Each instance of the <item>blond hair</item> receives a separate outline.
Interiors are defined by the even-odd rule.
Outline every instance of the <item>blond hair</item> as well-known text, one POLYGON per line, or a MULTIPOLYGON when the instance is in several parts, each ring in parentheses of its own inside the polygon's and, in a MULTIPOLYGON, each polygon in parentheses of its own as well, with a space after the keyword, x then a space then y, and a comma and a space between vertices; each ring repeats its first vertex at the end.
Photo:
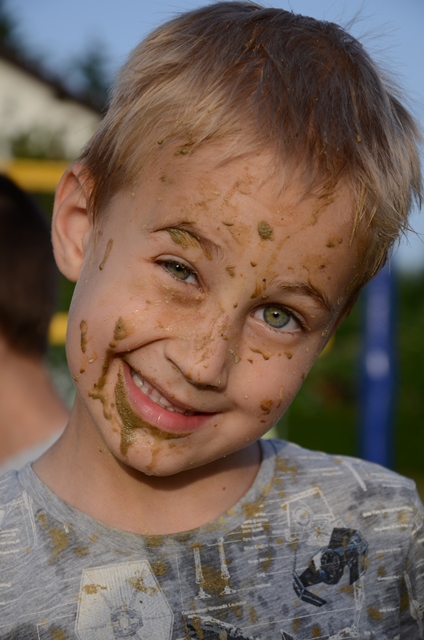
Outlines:
POLYGON ((358 289, 383 265, 394 242, 408 227, 408 217, 413 201, 421 199, 421 179, 418 148, 419 132, 416 123, 400 99, 400 93, 378 68, 358 41, 338 25, 249 2, 216 2, 180 15, 154 31, 134 49, 118 76, 108 111, 98 130, 81 155, 94 184, 91 203, 93 215, 97 215, 115 193, 136 183, 151 160, 171 141, 179 141, 181 153, 189 153, 205 142, 230 141, 233 156, 254 150, 273 149, 278 162, 304 173, 310 188, 318 188, 321 195, 330 193, 340 183, 348 184, 355 198, 355 227, 362 229, 363 270, 353 289, 358 289))

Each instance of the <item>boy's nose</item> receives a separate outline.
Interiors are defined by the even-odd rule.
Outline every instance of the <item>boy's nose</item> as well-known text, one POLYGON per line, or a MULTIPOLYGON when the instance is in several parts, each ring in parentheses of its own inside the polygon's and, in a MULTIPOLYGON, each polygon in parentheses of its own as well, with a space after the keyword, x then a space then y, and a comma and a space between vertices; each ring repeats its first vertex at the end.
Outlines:
POLYGON ((203 388, 224 389, 227 385, 229 370, 236 360, 228 337, 223 329, 223 324, 219 323, 205 327, 193 327, 180 336, 169 339, 165 349, 165 355, 190 383, 203 388))

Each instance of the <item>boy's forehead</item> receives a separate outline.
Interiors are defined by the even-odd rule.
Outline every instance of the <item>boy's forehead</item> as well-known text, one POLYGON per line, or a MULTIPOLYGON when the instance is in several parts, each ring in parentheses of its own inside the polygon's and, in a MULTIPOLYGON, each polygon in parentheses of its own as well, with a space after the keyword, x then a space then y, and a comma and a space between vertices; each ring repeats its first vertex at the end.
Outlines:
POLYGON ((173 186, 178 178, 184 177, 188 173, 193 177, 193 189, 214 185, 231 175, 235 180, 235 189, 242 184, 253 186, 258 184, 258 178, 263 181, 262 171, 265 167, 269 171, 271 167, 271 159, 267 153, 229 155, 226 145, 212 144, 198 148, 192 148, 187 145, 177 145, 168 149, 163 153, 156 156, 146 175, 160 180, 164 186, 173 186))
POLYGON ((228 145, 210 144, 193 150, 189 145, 176 145, 157 155, 142 174, 138 187, 143 188, 147 186, 156 191, 158 200, 171 198, 182 199, 182 204, 190 202, 195 203, 200 196, 200 211, 207 208, 208 204, 222 199, 222 205, 230 204, 239 196, 248 196, 263 202, 264 206, 278 210, 278 206, 283 202, 285 207, 295 207, 307 200, 314 211, 314 218, 311 222, 316 222, 316 216, 336 199, 344 201, 340 211, 350 220, 353 214, 353 200, 348 189, 337 184, 331 189, 311 188, 311 180, 306 179, 300 166, 294 170, 291 162, 277 159, 272 151, 250 152, 236 155, 228 152, 228 145), (184 190, 178 188, 183 182, 184 190))

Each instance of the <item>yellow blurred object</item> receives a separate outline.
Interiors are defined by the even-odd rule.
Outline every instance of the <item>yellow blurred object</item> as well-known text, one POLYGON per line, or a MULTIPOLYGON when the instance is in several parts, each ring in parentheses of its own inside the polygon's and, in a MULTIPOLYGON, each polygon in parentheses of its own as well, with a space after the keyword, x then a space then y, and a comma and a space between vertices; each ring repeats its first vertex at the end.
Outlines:
POLYGON ((68 318, 68 312, 58 312, 54 314, 51 320, 49 328, 49 344, 53 346, 61 346, 65 344, 66 338, 66 334, 68 318))
POLYGON ((333 348, 335 340, 335 336, 333 335, 328 342, 322 351, 320 355, 320 356, 325 355, 327 355, 329 351, 333 348))
POLYGON ((4 173, 22 188, 29 191, 42 192, 54 192, 59 181, 62 175, 71 162, 67 161, 58 161, 27 159, 0 159, 0 171, 4 173))

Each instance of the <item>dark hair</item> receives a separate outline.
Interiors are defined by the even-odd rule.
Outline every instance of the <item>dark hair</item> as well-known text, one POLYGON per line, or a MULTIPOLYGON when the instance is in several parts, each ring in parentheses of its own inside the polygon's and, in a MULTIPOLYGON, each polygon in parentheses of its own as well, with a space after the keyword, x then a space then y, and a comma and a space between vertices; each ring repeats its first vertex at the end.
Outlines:
POLYGON ((55 308, 58 271, 54 259, 50 235, 50 227, 47 218, 33 199, 6 176, 0 174, 0 332, 12 348, 18 352, 33 356, 43 356, 47 347, 48 331, 50 320, 55 308))

